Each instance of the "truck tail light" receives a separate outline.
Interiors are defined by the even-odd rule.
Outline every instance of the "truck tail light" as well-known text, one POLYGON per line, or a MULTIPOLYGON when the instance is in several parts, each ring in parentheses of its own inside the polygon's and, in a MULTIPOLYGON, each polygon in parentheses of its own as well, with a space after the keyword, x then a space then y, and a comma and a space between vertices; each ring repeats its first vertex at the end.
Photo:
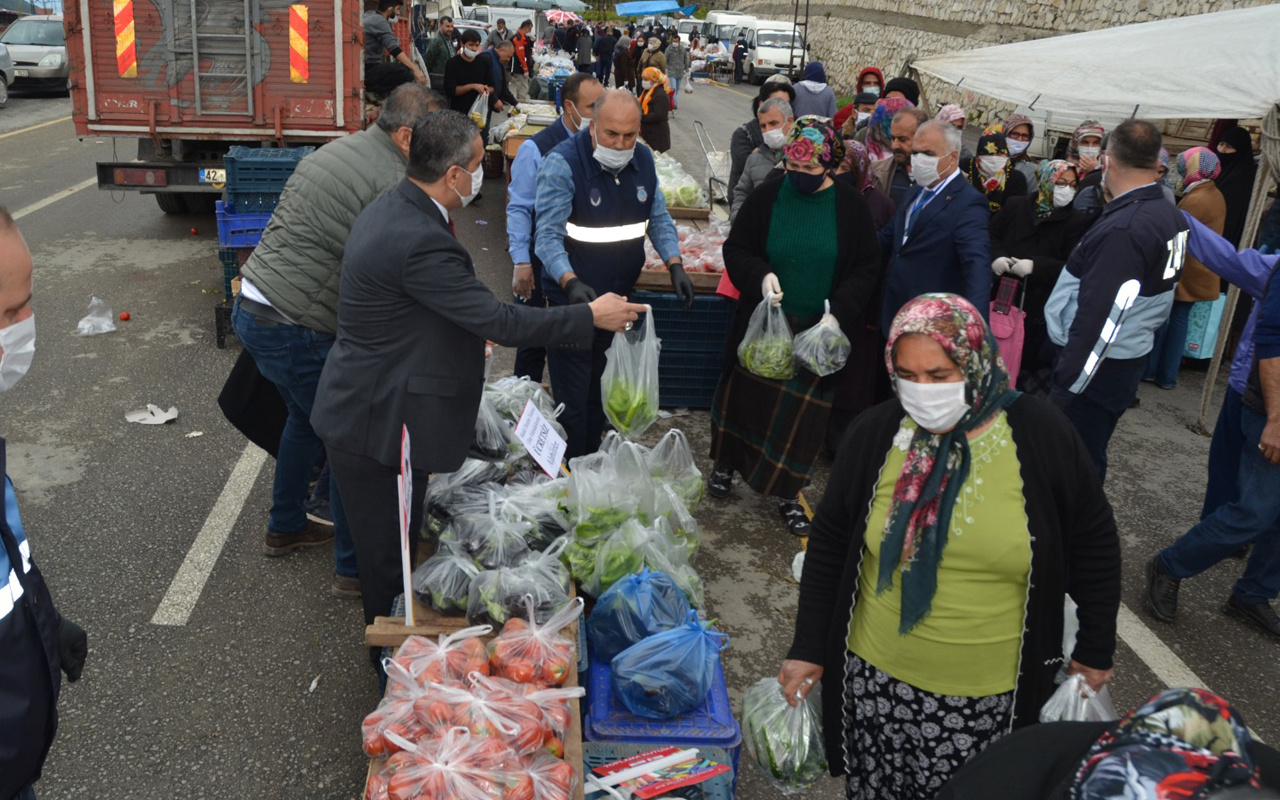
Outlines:
POLYGON ((168 185, 167 172, 163 170, 140 168, 116 168, 113 172, 113 184, 123 186, 153 186, 162 187, 168 185))

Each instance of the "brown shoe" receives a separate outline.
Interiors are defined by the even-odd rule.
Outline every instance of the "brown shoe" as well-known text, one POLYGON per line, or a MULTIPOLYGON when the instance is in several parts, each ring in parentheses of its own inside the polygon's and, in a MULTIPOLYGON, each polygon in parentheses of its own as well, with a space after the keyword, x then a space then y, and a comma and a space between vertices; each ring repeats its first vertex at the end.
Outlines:
POLYGON ((333 528, 322 526, 308 519, 307 525, 303 530, 293 533, 280 533, 268 530, 265 536, 265 555, 272 557, 282 556, 304 547, 309 547, 327 544, 333 540, 334 536, 333 528))
POLYGON ((337 597, 347 599, 359 599, 362 595, 360 578, 356 577, 349 577, 334 573, 331 583, 331 593, 337 597))

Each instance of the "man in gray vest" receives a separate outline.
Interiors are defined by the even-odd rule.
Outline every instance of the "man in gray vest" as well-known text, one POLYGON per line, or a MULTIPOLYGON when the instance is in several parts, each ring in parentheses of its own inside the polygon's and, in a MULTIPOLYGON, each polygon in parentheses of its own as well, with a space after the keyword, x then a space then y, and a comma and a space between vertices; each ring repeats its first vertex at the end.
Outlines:
POLYGON ((335 570, 331 590, 341 597, 359 597, 360 588, 355 555, 337 487, 330 484, 330 504, 334 525, 332 532, 307 518, 305 508, 311 471, 323 448, 309 421, 322 369, 337 330, 337 305, 341 263, 351 227, 366 206, 404 179, 413 127, 426 114, 446 107, 441 95, 417 84, 404 84, 389 94, 375 126, 331 142, 302 160, 288 182, 260 242, 242 270, 241 292, 232 315, 235 332, 263 375, 275 384, 289 411, 276 463, 272 503, 265 539, 265 554, 275 556, 334 540, 335 570))

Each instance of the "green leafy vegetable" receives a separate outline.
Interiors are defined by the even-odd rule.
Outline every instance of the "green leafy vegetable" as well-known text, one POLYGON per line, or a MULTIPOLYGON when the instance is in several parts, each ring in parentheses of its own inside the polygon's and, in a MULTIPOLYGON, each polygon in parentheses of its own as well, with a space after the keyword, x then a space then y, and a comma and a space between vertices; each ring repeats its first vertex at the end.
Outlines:
POLYGON ((745 341, 739 353, 740 361, 747 370, 762 377, 777 380, 791 379, 796 373, 791 340, 783 338, 760 337, 745 341))
POLYGON ((624 435, 638 434, 644 430, 658 418, 657 409, 651 405, 644 387, 633 384, 622 378, 618 377, 611 381, 605 398, 605 412, 611 423, 624 435))
POLYGON ((753 685, 744 696, 742 717, 743 739, 746 750, 776 786, 786 794, 796 794, 813 786, 827 771, 818 712, 814 703, 815 691, 794 707, 789 705, 776 678, 765 678, 753 685))

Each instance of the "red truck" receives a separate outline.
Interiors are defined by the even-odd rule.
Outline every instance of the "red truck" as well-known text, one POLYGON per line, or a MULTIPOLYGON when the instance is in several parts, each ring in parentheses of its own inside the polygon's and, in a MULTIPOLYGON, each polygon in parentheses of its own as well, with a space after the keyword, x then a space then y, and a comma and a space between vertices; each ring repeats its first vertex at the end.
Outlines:
POLYGON ((292 146, 317 145, 360 129, 364 123, 362 98, 363 60, 363 0, 83 0, 66 0, 64 14, 74 122, 80 137, 129 137, 138 139, 137 160, 97 164, 98 188, 153 193, 165 213, 211 212, 226 179, 222 158, 231 145, 292 146))

